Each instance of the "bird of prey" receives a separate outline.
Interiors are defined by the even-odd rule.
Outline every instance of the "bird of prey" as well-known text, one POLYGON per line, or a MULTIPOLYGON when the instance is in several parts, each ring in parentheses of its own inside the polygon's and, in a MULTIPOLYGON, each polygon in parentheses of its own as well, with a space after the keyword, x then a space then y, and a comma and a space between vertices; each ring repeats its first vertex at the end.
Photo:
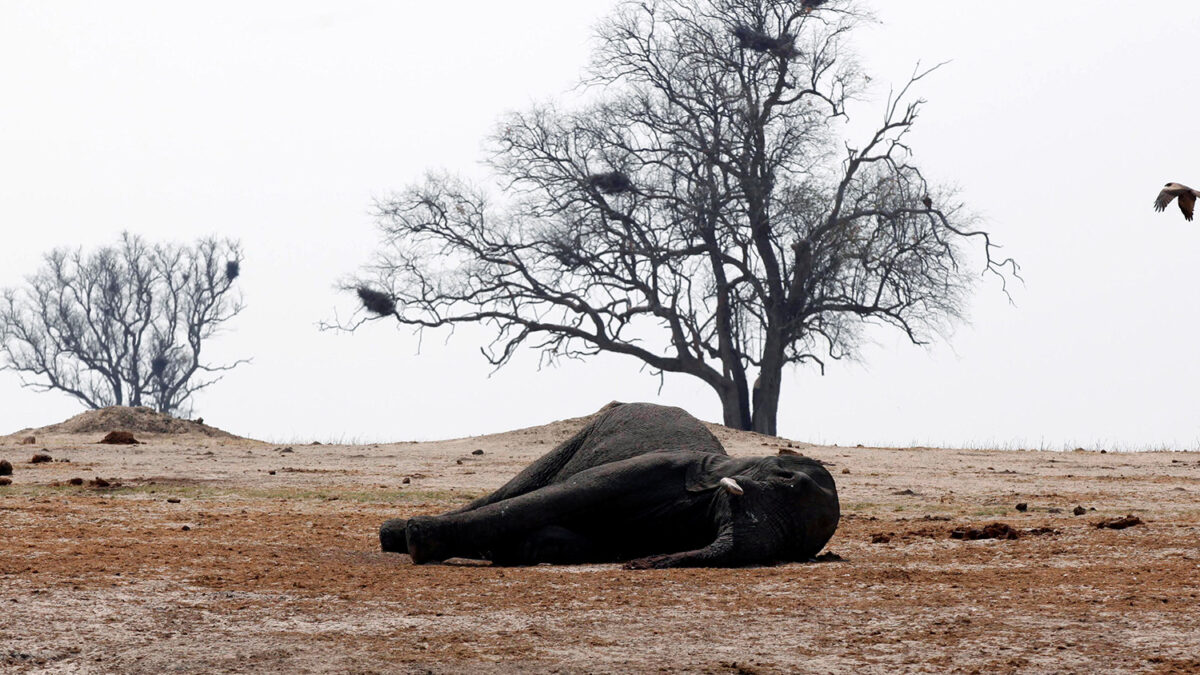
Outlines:
POLYGON ((921 199, 923 204, 927 210, 931 210, 933 206, 933 203, 931 198, 928 194, 921 199))
POLYGON ((1199 191, 1178 183, 1171 182, 1166 184, 1155 201, 1154 206, 1156 211, 1163 211, 1173 199, 1178 198, 1178 204, 1186 220, 1192 221, 1196 201, 1200 196, 1199 191))

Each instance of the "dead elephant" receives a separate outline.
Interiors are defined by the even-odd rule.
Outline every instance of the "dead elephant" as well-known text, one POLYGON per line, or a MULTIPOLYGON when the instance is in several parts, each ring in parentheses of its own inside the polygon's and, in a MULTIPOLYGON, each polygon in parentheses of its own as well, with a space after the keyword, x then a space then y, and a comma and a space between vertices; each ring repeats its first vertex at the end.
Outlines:
POLYGON ((488 560, 500 565, 565 564, 625 561, 632 568, 758 565, 811 559, 834 534, 840 515, 834 479, 818 461, 792 454, 755 458, 731 458, 703 424, 681 409, 635 402, 614 407, 533 464, 494 493, 448 514, 385 521, 379 532, 383 551, 408 552, 416 564, 458 557, 488 560))

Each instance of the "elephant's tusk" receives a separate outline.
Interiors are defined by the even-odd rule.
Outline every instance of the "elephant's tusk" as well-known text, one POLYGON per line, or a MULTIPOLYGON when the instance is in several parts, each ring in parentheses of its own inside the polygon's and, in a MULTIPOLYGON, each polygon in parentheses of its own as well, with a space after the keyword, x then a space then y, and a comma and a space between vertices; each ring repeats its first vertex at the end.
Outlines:
POLYGON ((733 478, 727 477, 722 477, 719 482, 720 484, 725 490, 734 495, 744 495, 744 490, 733 478))

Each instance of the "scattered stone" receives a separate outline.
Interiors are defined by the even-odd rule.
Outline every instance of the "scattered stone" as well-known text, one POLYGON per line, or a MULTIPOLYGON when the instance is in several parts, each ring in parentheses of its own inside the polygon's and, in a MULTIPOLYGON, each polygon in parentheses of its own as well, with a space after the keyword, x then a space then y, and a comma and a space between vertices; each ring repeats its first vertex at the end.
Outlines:
POLYGON ((477 456, 482 455, 484 454, 484 450, 480 449, 475 449, 477 450, 473 450, 471 454, 477 456))
POLYGON ((1141 519, 1133 515, 1127 515, 1123 517, 1105 520, 1095 523, 1094 526, 1098 528, 1117 529, 1123 529, 1144 523, 1141 519))
POLYGON ((1052 507, 1047 509, 1047 513, 1054 514, 1058 514, 1062 513, 1062 508, 1052 507))
POLYGON ((457 465, 461 465, 464 463, 462 459, 457 459, 456 462, 457 465))
POLYGON ((169 503, 176 504, 181 502, 181 499, 176 497, 172 497, 165 500, 169 503))
POLYGON ((317 441, 313 441, 310 445, 317 446, 323 445, 321 442, 317 441))
POLYGON ((891 494, 902 496, 917 496, 918 493, 910 489, 906 489, 899 491, 895 491, 891 494))
POLYGON ((11 478, 4 476, 0 478, 0 486, 8 486, 12 484, 11 478))
POLYGON ((826 552, 821 554, 812 559, 813 562, 821 563, 834 562, 844 562, 845 560, 843 557, 831 551, 826 552))
POLYGON ((278 451, 282 454, 290 453, 294 453, 294 451, 292 447, 288 446, 281 449, 278 451))
POLYGON ((1103 449, 1101 451, 1100 449, 1100 454, 1107 454, 1107 450, 1103 449))
POLYGON ((13 470, 12 465, 8 460, 0 460, 0 476, 7 476, 12 475, 13 470))
POLYGON ((33 464, 46 463, 51 462, 52 458, 49 454, 41 453, 37 453, 32 456, 29 463, 33 464))
POLYGON ((37 441, 35 436, 27 436, 22 438, 17 442, 21 445, 34 445, 37 441))
POLYGON ((116 430, 118 431, 111 431, 98 442, 104 444, 109 444, 130 445, 140 443, 129 431, 116 430))
POLYGON ((68 484, 74 486, 82 486, 84 482, 83 478, 78 477, 74 477, 68 481, 68 484))
POLYGON ((200 417, 195 420, 195 423, 199 425, 203 425, 205 424, 204 419, 203 417, 200 417))
POLYGON ((876 544, 889 543, 891 540, 891 535, 884 533, 873 533, 870 540, 872 544, 876 544))
POLYGON ((189 525, 183 525, 181 529, 183 531, 190 531, 191 529, 189 525))
POLYGON ((1028 506, 1026 502, 1022 502, 1015 505, 1015 509, 1020 512, 1025 512, 1028 510, 1028 506))
POLYGON ((1037 536, 1055 534, 1059 534, 1059 531, 1048 527, 1037 527, 1025 530, 1025 534, 1037 536))
POLYGON ((843 474, 849 474, 851 473, 849 469, 847 468, 843 468, 841 472, 843 474))
POLYGON ((862 444, 856 444, 855 448, 864 448, 864 445, 862 444))
POLYGON ((270 475, 276 475, 277 472, 275 470, 271 470, 267 472, 270 475))
POLYGON ((957 528, 951 531, 951 538, 966 540, 997 539, 1014 540, 1020 537, 1020 531, 1005 523, 995 522, 980 528, 957 528))
POLYGON ((404 484, 410 484, 412 480, 408 477, 406 477, 402 479, 401 483, 404 484))
POLYGON ((100 477, 96 477, 91 481, 89 481, 88 486, 96 488, 106 488, 111 486, 110 482, 100 477))
POLYGON ((1088 510, 1080 505, 1077 505, 1072 512, 1075 516, 1079 516, 1085 514, 1088 510))

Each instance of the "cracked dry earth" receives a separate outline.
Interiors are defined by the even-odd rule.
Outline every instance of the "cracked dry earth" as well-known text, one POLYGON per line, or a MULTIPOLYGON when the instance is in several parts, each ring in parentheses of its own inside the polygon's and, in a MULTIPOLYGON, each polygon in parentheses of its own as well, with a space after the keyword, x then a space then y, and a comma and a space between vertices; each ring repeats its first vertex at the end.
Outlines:
MULTIPOLYGON (((493 489, 584 422, 569 420, 542 427, 454 441, 356 446, 280 445, 188 435, 145 436, 143 445, 118 447, 94 444, 102 434, 42 436, 33 447, 0 437, 0 456, 14 463, 13 485, 0 488, 0 671, 9 672, 729 672, 1152 672, 1200 672, 1200 455, 1193 453, 1109 453, 850 448, 791 445, 829 464, 839 488, 845 518, 828 548, 845 560, 765 568, 627 572, 615 565, 497 568, 467 563, 414 567, 406 556, 378 553, 375 530, 388 517, 443 511, 493 489), (952 529, 1004 522, 1021 533, 1016 540, 951 539, 952 529), (1145 522, 1122 530, 1096 528, 1093 523, 1131 513, 1145 522), (29 465, 33 451, 49 453, 56 461, 29 465), (96 476, 114 483, 110 488, 87 487, 96 476)), ((717 429, 732 455, 772 454, 788 441, 717 429)))

